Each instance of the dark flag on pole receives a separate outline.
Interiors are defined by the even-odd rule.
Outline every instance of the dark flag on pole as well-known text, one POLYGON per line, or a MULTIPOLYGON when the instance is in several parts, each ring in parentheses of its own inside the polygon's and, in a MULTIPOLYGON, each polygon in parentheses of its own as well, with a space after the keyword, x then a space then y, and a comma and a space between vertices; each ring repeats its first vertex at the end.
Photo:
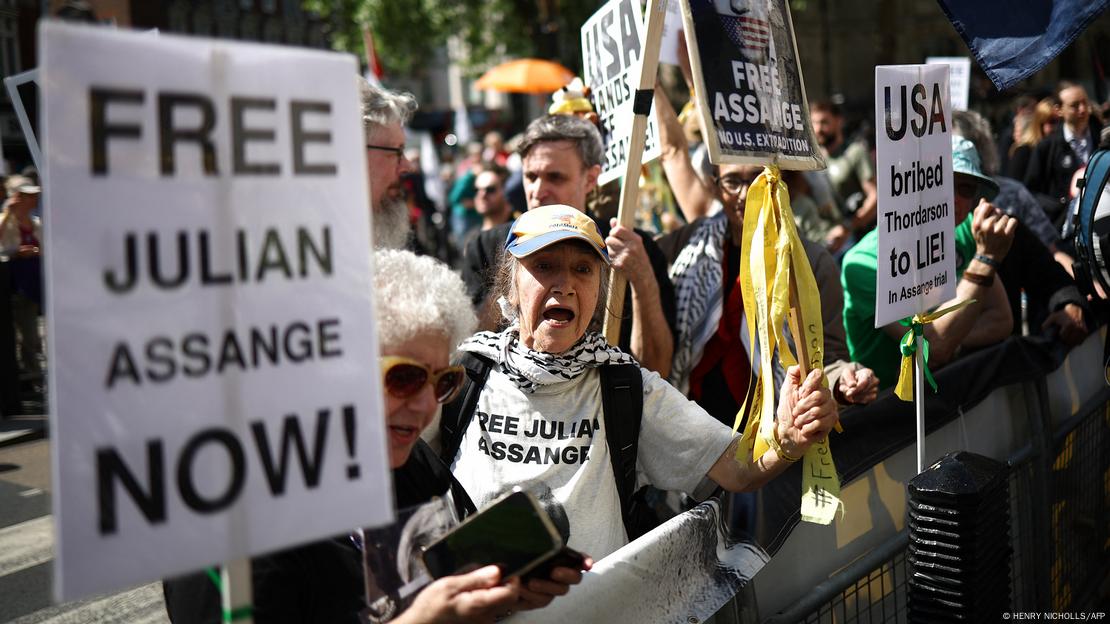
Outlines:
POLYGON ((1027 0, 1021 4, 1021 10, 1014 10, 1013 0, 978 0, 971 2, 960 0, 937 0, 940 6, 966 43, 980 66, 1000 91, 1004 90, 1042 68, 1066 47, 1097 17, 1110 5, 1110 0, 1027 0))

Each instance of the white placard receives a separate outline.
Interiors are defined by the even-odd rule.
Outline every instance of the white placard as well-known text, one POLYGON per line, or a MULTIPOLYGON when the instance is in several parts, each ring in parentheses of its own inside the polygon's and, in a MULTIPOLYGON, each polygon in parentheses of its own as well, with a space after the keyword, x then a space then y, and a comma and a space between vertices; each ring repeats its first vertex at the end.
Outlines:
POLYGON ((928 57, 925 64, 945 64, 949 66, 950 70, 949 78, 952 110, 968 110, 971 72, 971 59, 967 57, 928 57))
POLYGON ((681 62, 679 56, 679 42, 683 36, 683 22, 678 0, 671 0, 666 3, 666 12, 662 31, 659 55, 659 62, 679 66, 681 62))
POLYGON ((804 82, 788 0, 685 0, 682 4, 685 37, 691 64, 703 138, 708 148, 710 160, 713 164, 735 163, 761 166, 775 164, 785 169, 810 170, 825 168, 825 159, 817 144, 810 121, 804 82))
POLYGON ((391 520, 393 509, 383 422, 372 294, 366 162, 353 56, 294 48, 132 33, 46 22, 40 28, 46 158, 46 262, 55 516, 58 530, 55 592, 63 600, 163 577, 391 520))
POLYGON ((876 149, 878 197, 878 245, 875 326, 879 327, 934 307, 953 297, 956 289, 951 134, 951 119, 947 65, 876 66, 876 149))
MULTIPOLYGON (((623 175, 626 167, 633 118, 633 101, 636 94, 639 63, 646 40, 646 34, 642 8, 639 0, 610 0, 583 24, 581 33, 584 81, 592 91, 592 102, 599 117, 605 149, 598 185, 604 184, 623 175)), ((642 161, 645 165, 661 155, 656 117, 653 106, 648 118, 647 132, 642 161)))

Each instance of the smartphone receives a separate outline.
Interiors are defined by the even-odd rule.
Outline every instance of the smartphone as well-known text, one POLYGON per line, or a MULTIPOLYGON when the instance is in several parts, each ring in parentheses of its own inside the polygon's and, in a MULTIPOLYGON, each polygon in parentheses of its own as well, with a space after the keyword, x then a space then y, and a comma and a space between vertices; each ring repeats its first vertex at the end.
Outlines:
POLYGON ((448 534, 425 548, 422 558, 429 575, 435 578, 465 573, 489 565, 498 565, 504 578, 524 575, 564 549, 562 539, 548 515, 530 493, 516 488, 465 521, 448 534))

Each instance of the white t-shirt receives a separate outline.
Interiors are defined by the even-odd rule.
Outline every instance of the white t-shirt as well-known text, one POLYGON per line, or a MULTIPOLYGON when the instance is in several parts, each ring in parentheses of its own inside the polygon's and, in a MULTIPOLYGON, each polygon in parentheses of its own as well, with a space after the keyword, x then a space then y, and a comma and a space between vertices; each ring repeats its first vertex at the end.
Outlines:
MULTIPOLYGON (((598 369, 592 369, 567 382, 542 387, 528 396, 495 368, 491 370, 474 415, 465 432, 452 471, 480 509, 506 491, 518 485, 536 495, 568 535, 567 545, 599 560, 628 542, 621 515, 618 494, 606 439, 598 369)), ((637 483, 692 494, 732 440, 733 432, 652 372, 643 369, 644 404, 637 458, 637 483)))

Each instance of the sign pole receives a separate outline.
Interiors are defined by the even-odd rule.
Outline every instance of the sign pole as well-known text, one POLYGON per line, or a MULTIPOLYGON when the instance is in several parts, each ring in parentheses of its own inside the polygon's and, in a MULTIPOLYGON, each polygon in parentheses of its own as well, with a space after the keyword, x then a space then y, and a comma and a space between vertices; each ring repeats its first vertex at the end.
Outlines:
POLYGON ((925 441, 924 382, 924 339, 922 335, 915 336, 916 348, 914 363, 914 396, 916 419, 917 459, 917 472, 921 473, 924 469, 925 441))
MULTIPOLYGON (((649 0, 647 8, 647 25, 644 46, 640 60, 640 69, 633 109, 635 113, 630 136, 629 154, 622 183, 618 219, 620 226, 631 228, 635 221, 635 203, 638 198, 638 182, 646 140, 646 133, 654 92, 663 24, 665 19, 667 2, 676 0, 649 0)), ((627 280, 614 269, 610 274, 610 283, 604 327, 604 334, 610 344, 615 345, 619 342, 627 280)))
POLYGON ((226 564, 221 568, 221 604, 224 622, 234 622, 242 624, 253 624, 253 618, 251 610, 252 599, 251 562, 249 558, 234 559, 226 564))

